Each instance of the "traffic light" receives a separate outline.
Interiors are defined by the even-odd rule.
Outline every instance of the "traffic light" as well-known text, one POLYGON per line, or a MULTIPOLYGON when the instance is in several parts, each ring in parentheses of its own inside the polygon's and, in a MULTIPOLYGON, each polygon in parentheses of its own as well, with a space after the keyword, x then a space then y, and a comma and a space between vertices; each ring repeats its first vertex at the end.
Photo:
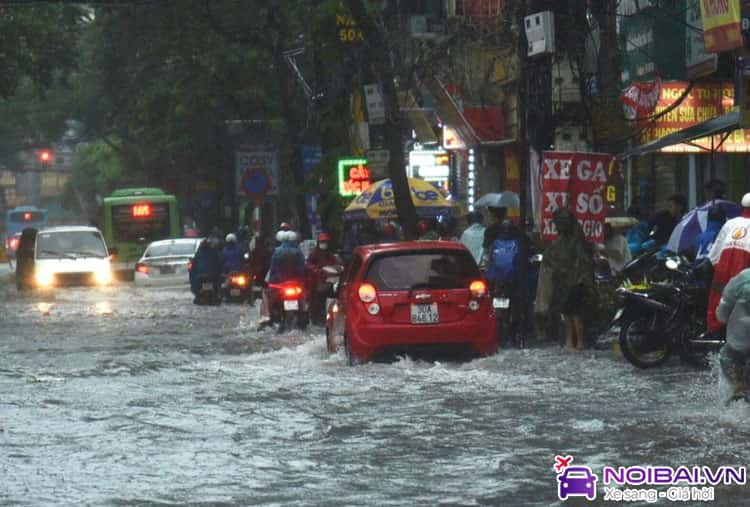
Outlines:
POLYGON ((50 149, 43 149, 38 151, 38 155, 37 155, 39 160, 42 164, 47 165, 51 163, 53 155, 50 149))

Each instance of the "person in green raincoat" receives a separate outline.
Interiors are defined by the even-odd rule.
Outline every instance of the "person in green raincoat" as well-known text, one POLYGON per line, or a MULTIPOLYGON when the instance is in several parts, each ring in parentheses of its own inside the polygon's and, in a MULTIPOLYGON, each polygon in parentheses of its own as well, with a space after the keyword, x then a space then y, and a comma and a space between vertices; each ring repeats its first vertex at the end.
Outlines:
POLYGON ((584 313, 592 307, 594 291, 594 275, 593 246, 587 240, 579 223, 571 211, 563 207, 553 214, 553 221, 560 237, 543 253, 542 272, 545 279, 539 282, 552 289, 550 297, 554 299, 549 305, 549 311, 562 315, 565 331, 565 350, 586 348, 586 338, 583 319, 584 313))

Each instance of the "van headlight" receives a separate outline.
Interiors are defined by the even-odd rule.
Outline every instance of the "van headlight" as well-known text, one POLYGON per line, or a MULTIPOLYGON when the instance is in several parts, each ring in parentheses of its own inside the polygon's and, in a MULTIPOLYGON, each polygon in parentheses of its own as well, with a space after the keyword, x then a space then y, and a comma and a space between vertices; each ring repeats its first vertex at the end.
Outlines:
POLYGON ((36 284, 40 287, 49 287, 53 285, 54 281, 54 275, 52 272, 45 269, 37 269, 35 273, 35 278, 36 284))
POLYGON ((112 276, 111 271, 108 266, 105 268, 99 269, 94 272, 94 278, 96 283, 100 285, 105 285, 109 284, 112 280, 112 276))

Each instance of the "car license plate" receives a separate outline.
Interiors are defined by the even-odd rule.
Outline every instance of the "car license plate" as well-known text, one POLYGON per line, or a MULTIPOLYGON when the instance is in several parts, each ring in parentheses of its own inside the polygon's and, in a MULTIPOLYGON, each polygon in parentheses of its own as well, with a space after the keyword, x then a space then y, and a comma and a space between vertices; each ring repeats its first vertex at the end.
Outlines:
POLYGON ((230 295, 234 297, 239 296, 241 292, 240 289, 231 289, 230 291, 230 295))
POLYGON ((204 282, 202 285, 202 289, 205 290, 213 290, 213 284, 209 282, 204 282))
POLYGON ((413 304, 411 307, 411 324, 431 324, 439 322, 439 316, 437 303, 433 303, 431 304, 413 304))
POLYGON ((299 310, 299 301, 297 300, 285 300, 284 303, 284 310, 287 311, 292 311, 299 310))
POLYGON ((164 275, 165 274, 174 274, 175 272, 175 268, 172 266, 162 266, 160 269, 160 273, 164 275))
POLYGON ((510 299, 508 298, 503 297, 499 298, 493 298, 493 308, 504 309, 508 309, 510 305, 510 299))

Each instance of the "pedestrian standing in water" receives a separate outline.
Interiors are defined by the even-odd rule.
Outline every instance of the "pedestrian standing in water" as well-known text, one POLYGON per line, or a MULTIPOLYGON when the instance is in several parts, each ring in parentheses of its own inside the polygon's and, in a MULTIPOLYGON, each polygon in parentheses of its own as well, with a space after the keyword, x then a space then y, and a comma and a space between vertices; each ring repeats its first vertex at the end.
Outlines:
POLYGON ((546 281, 554 289, 551 311, 562 315, 565 331, 565 350, 583 350, 587 344, 583 319, 583 315, 591 306, 594 288, 594 274, 593 247, 586 239, 580 225, 570 210, 563 208, 556 211, 552 218, 559 235, 558 239, 544 252, 542 267, 543 275, 550 278, 546 281))

